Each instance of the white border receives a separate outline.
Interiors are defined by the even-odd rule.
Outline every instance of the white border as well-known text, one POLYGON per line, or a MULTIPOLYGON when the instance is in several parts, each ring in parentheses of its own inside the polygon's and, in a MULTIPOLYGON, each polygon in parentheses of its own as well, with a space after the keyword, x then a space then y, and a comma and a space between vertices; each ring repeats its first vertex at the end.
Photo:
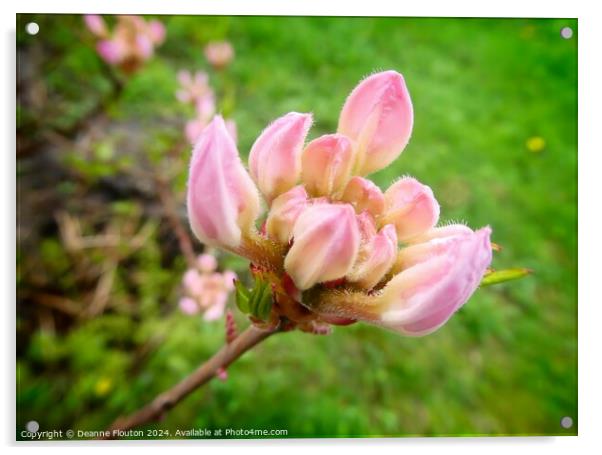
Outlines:
MULTIPOLYGON (((600 185, 601 121, 599 111, 602 104, 600 85, 602 78, 599 45, 602 41, 601 28, 592 1, 563 1, 527 2, 523 0, 509 0, 494 3, 464 0, 446 1, 394 2, 390 0, 372 0, 365 2, 310 0, 294 2, 256 0, 205 1, 197 0, 115 0, 97 0, 97 6, 78 0, 22 0, 16 5, 9 1, 2 2, 2 49, 7 70, 3 71, 1 87, 6 106, 1 111, 1 135, 9 142, 0 155, 1 170, 6 173, 0 185, 6 215, 0 224, 3 258, 0 284, 4 293, 4 332, 1 339, 8 341, 2 351, 2 373, 0 377, 5 412, 1 415, 2 442, 14 451, 14 298, 15 206, 14 111, 15 103, 14 80, 14 36, 16 12, 88 13, 92 12, 111 13, 281 15, 340 15, 444 16, 465 17, 485 16, 498 17, 577 17, 579 21, 577 36, 579 43, 579 339, 579 437, 530 438, 448 438, 373 440, 233 441, 229 442, 196 441, 141 443, 109 443, 112 449, 124 450, 130 446, 143 446, 149 453, 162 453, 168 445, 178 444, 178 450, 194 451, 231 448, 235 451, 304 453, 318 449, 364 451, 373 447, 389 452, 410 452, 417 449, 455 454, 490 453, 507 455, 508 451, 542 449, 548 454, 565 454, 570 450, 582 450, 599 446, 601 401, 600 326, 602 319, 602 301, 599 289, 600 271, 596 258, 602 258, 600 185)), ((38 450, 60 453, 66 450, 106 451, 106 444, 80 443, 74 444, 57 443, 53 444, 19 444, 26 452, 38 450)), ((545 308, 546 302, 539 302, 545 308)))

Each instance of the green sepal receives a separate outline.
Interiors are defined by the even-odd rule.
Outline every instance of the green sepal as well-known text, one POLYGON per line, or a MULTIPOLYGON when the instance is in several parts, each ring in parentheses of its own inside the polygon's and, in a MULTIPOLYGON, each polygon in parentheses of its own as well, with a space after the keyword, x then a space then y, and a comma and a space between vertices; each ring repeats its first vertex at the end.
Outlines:
POLYGON ((240 311, 263 321, 267 320, 270 314, 272 306, 272 295, 270 282, 258 278, 253 289, 249 290, 239 281, 235 281, 236 293, 236 304, 240 311))
POLYGON ((235 301, 238 308, 242 313, 246 314, 250 313, 250 306, 249 304, 251 296, 251 292, 243 285, 241 281, 237 280, 234 282, 236 291, 235 297, 235 301))
POLYGON ((484 276, 480 284, 481 287, 497 284, 518 279, 522 278, 532 273, 532 269, 522 268, 512 268, 492 272, 484 276))

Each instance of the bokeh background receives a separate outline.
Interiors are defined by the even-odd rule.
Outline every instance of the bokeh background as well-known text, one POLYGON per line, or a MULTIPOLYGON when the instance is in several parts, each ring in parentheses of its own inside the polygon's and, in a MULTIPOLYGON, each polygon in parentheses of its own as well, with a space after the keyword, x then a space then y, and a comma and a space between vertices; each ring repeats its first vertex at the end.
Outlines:
MULTIPOLYGON (((347 94, 363 76, 379 69, 394 69, 404 74, 415 106, 415 126, 411 142, 398 160, 372 177, 383 188, 400 175, 410 174, 432 187, 442 207, 442 220, 463 220, 473 227, 492 225, 494 241, 504 248, 494 256, 494 268, 525 266, 536 272, 524 280, 481 289, 440 331, 423 338, 408 338, 363 324, 337 328, 331 336, 316 336, 295 332, 272 337, 229 368, 227 381, 215 380, 197 391, 150 428, 286 428, 289 437, 577 434, 577 87, 577 20, 501 19, 268 17, 157 17, 167 27, 166 41, 134 76, 127 76, 108 66, 95 54, 95 37, 84 27, 81 15, 19 15, 17 31, 17 203, 17 431, 35 419, 42 429, 103 429, 117 417, 135 410, 189 373, 224 343, 223 320, 209 322, 178 310, 182 275, 187 268, 177 231, 178 219, 187 230, 183 197, 190 149, 182 132, 192 110, 175 99, 177 70, 206 70, 217 96, 219 111, 237 122, 240 154, 246 156, 255 138, 271 120, 289 111, 314 112, 315 122, 310 138, 335 130, 338 114, 347 94), (203 56, 203 47, 211 40, 230 40, 236 56, 225 70, 214 71, 203 56), (23 27, 32 20, 41 26, 37 36, 26 35, 23 27), (572 39, 561 38, 560 29, 569 26, 574 32, 572 39), (566 415, 575 422, 569 430, 559 424, 566 415)), ((220 268, 232 268, 248 283, 247 263, 229 255, 219 255, 220 268)), ((242 314, 235 312, 240 328, 246 324, 242 314)), ((194 240, 195 254, 204 248, 194 240)))

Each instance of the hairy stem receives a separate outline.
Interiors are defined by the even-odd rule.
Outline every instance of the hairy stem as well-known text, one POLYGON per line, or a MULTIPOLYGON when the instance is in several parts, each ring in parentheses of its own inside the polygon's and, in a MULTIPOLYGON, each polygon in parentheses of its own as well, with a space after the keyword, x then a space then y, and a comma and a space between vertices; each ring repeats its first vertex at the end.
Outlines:
POLYGON ((157 396, 148 404, 129 416, 118 418, 108 429, 110 435, 105 439, 114 439, 119 437, 119 432, 128 430, 157 420, 191 393, 211 380, 216 374, 220 368, 225 368, 245 353, 277 331, 277 329, 271 330, 260 330, 254 326, 250 326, 230 343, 225 345, 209 359, 201 365, 192 373, 170 389, 157 396))

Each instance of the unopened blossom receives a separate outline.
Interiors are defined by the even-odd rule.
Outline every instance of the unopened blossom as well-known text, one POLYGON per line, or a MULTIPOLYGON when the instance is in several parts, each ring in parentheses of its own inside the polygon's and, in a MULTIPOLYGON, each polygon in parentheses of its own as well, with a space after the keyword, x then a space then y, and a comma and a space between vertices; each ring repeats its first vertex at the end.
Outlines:
POLYGON ((283 244, 288 243, 292 236, 293 228, 299 216, 306 208, 308 204, 308 196, 304 186, 300 185, 280 195, 273 201, 266 223, 266 232, 269 237, 283 244))
POLYGON ((302 160, 302 179, 309 193, 315 196, 326 196, 337 193, 343 189, 351 174, 354 155, 351 141, 345 136, 336 134, 322 136, 310 142, 303 151, 302 160))
POLYGON ((89 30, 99 38, 97 45, 97 52, 104 61, 111 65, 119 66, 125 73, 132 73, 136 71, 153 55, 155 47, 161 44, 165 38, 165 27, 160 21, 154 20, 147 21, 140 16, 117 16, 117 22, 112 31, 109 30, 101 16, 95 15, 85 15, 84 20, 89 30))
POLYGON ((284 267, 293 280, 298 289, 303 290, 308 289, 318 283, 343 278, 351 269, 356 260, 360 244, 360 233, 354 210, 347 204, 336 204, 320 203, 307 208, 294 223, 293 234, 294 243, 285 258, 284 267))
POLYGON ((394 71, 387 71, 374 74, 365 79, 351 92, 344 105, 339 119, 338 132, 347 136, 356 143, 356 155, 355 172, 359 175, 365 175, 384 168, 397 158, 408 142, 411 134, 413 123, 413 109, 409 93, 402 75, 394 71))
POLYGON ((292 188, 297 182, 301 173, 301 155, 306 137, 312 122, 312 115, 292 112, 277 119, 264 130, 252 146, 249 157, 250 173, 257 186, 268 202, 272 201, 275 197, 292 188))
POLYGON ((464 225, 437 226, 440 208, 431 188, 412 177, 401 178, 384 191, 364 176, 388 165, 398 157, 409 140, 413 122, 412 104, 403 77, 392 70, 370 76, 360 83, 347 99, 340 115, 338 133, 325 135, 304 144, 312 120, 309 114, 290 113, 277 119, 262 132, 250 151, 248 174, 239 160, 233 141, 227 140, 223 121, 219 117, 205 130, 196 146, 191 165, 188 192, 188 211, 193 230, 201 240, 250 258, 252 274, 271 283, 273 303, 269 320, 274 324, 283 323, 311 333, 325 333, 330 324, 343 325, 362 321, 414 336, 430 333, 445 323, 469 298, 478 286, 491 261, 490 227, 475 231, 464 225), (266 220, 259 227, 259 192, 267 204, 266 220))
POLYGON ((364 211, 368 211, 373 217, 377 217, 384 211, 385 203, 385 199, 383 194, 379 187, 371 181, 367 179, 357 176, 355 176, 350 179, 345 188, 341 197, 342 201, 350 203, 355 209, 358 214, 364 211))
POLYGON ((385 201, 385 208, 381 219, 383 223, 390 223, 394 225, 397 231, 398 238, 402 241, 408 241, 413 237, 421 234, 435 226, 439 219, 440 209, 431 189, 427 186, 419 182, 415 178, 406 177, 392 184, 386 191, 384 195, 385 201))
POLYGON ((234 248, 238 247, 243 237, 254 230, 254 224, 259 212, 259 195, 251 179, 240 160, 236 145, 226 128, 224 121, 217 115, 200 136, 194 148, 189 172, 187 200, 188 214, 193 231, 204 244, 234 248))
POLYGON ((108 30, 105 23, 103 18, 99 15, 89 14, 91 15, 84 15, 84 21, 87 28, 94 34, 99 37, 105 38, 108 34, 108 30))
POLYGON ((207 44, 204 49, 204 54, 208 62, 216 69, 222 69, 230 63, 234 57, 234 49, 230 42, 226 41, 215 41, 207 44))
POLYGON ((220 318, 224 312, 229 294, 234 288, 233 282, 236 278, 236 273, 227 270, 221 273, 216 271, 217 267, 217 259, 212 254, 202 254, 197 259, 196 268, 188 269, 183 276, 182 283, 184 291, 184 295, 179 302, 179 307, 184 314, 192 315, 202 312, 205 320, 214 320, 220 318))

